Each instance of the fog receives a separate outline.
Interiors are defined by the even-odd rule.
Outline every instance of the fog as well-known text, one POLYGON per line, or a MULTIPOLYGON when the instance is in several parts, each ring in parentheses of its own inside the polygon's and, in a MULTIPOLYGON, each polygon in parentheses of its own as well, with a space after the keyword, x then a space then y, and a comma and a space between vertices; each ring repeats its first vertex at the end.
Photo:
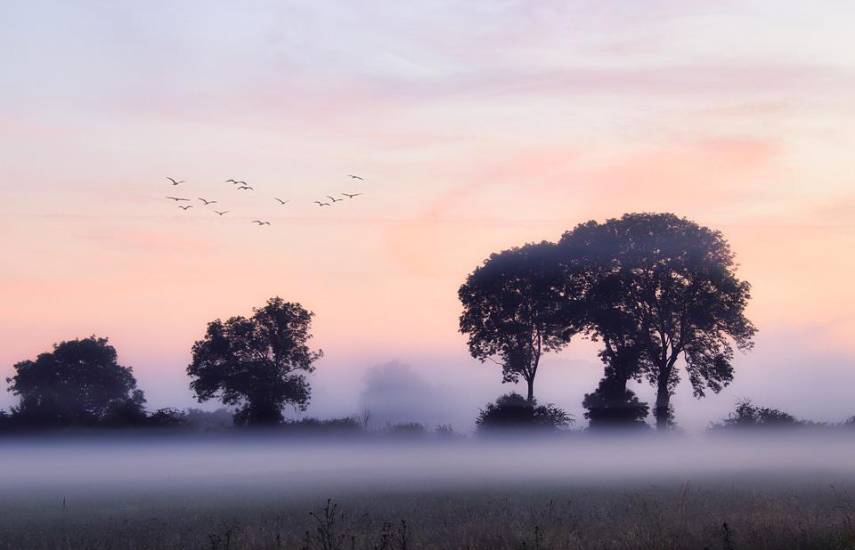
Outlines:
POLYGON ((120 490, 124 496, 136 491, 166 494, 175 490, 186 496, 197 490, 230 489, 219 493, 225 496, 236 490, 244 492, 275 492, 284 498, 308 495, 315 497, 339 496, 351 491, 471 488, 499 488, 517 484, 588 485, 677 482, 715 478, 757 480, 782 476, 790 481, 797 479, 851 482, 855 477, 855 438, 852 433, 798 431, 791 434, 669 435, 596 436, 576 433, 548 439, 515 438, 483 440, 468 437, 445 441, 429 438, 416 441, 375 437, 346 440, 327 438, 297 439, 276 434, 145 436, 135 435, 6 439, 0 442, 0 490, 5 494, 83 495, 120 490))

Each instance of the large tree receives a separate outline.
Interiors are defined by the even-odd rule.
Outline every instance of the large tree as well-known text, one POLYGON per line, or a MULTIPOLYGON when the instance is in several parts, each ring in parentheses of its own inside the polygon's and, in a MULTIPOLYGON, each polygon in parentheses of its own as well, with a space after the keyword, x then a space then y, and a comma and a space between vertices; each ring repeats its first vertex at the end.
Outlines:
POLYGON ((588 314, 589 330, 605 342, 602 355, 609 365, 612 358, 625 358, 627 352, 636 355, 636 361, 620 364, 621 378, 646 376, 656 388, 655 416, 658 428, 665 428, 671 421, 671 397, 680 378, 677 363, 682 357, 696 398, 703 397, 708 389, 717 393, 732 380, 734 348, 750 350, 756 329, 744 314, 750 296, 750 284, 737 278, 733 254, 723 234, 671 214, 637 213, 599 223, 589 221, 562 236, 559 246, 572 277, 577 277, 580 270, 587 272, 589 285, 588 314))
POLYGON ((573 314, 576 310, 568 305, 578 303, 575 291, 557 262, 554 243, 541 242, 507 250, 491 256, 470 274, 458 293, 463 309, 459 322, 460 332, 467 335, 469 350, 472 356, 482 361, 490 360, 502 366, 503 382, 517 383, 521 377, 527 385, 527 401, 534 402, 534 385, 542 354, 560 349, 567 344, 576 329, 573 314))
POLYGON ((192 362, 186 369, 192 380, 190 386, 200 402, 219 397, 224 404, 238 407, 235 417, 235 423, 255 425, 276 424, 283 420, 282 409, 290 404, 304 411, 310 398, 310 387, 305 375, 314 371, 313 363, 322 356, 322 351, 312 351, 309 347, 312 314, 297 303, 286 302, 277 296, 269 300, 264 307, 254 309, 251 317, 236 316, 224 321, 218 319, 208 324, 205 337, 194 344, 192 362))
POLYGON ((20 403, 12 409, 15 420, 23 424, 53 426, 92 425, 108 421, 113 424, 128 424, 144 419, 143 405, 145 401, 143 392, 139 390, 131 368, 118 365, 116 349, 109 344, 107 339, 92 337, 67 341, 54 345, 53 351, 40 354, 35 360, 22 361, 14 365, 15 375, 7 380, 10 392, 20 397, 20 403))

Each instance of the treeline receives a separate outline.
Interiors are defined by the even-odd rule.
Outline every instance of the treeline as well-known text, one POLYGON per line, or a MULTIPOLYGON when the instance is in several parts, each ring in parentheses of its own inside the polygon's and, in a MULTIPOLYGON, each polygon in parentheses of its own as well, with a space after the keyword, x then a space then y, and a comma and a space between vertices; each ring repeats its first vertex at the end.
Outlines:
MULTIPOLYGON (((491 255, 466 278, 458 293, 463 309, 458 323, 473 358, 500 366, 503 383, 525 383, 526 396, 510 393, 483 408, 476 422, 481 432, 512 428, 554 431, 570 428, 574 420, 558 406, 537 404, 534 387, 543 356, 564 349, 575 337, 597 341, 604 372, 599 383, 582 401, 590 427, 646 427, 651 412, 658 429, 674 426, 673 395, 684 372, 697 399, 719 391, 734 379, 733 358, 737 350, 751 350, 756 329, 744 314, 750 298, 750 284, 738 278, 733 254, 723 234, 674 215, 639 213, 599 222, 588 221, 563 234, 557 241, 526 244, 491 255), (657 392, 653 407, 639 399, 627 386, 630 381, 648 381, 657 392)), ((299 304, 274 297, 247 317, 237 316, 209 323, 202 339, 192 346, 192 360, 186 369, 193 394, 200 403, 216 399, 231 410, 236 426, 302 426, 307 429, 366 429, 357 419, 286 421, 282 412, 289 406, 305 412, 312 394, 308 378, 324 351, 310 348, 312 313, 299 304)), ((53 350, 14 365, 7 389, 20 400, 9 412, 0 414, 0 426, 16 428, 39 427, 177 427, 200 423, 207 413, 167 408, 148 412, 131 368, 118 364, 116 351, 105 338, 92 337, 56 343, 53 350)), ((795 418, 744 402, 719 427, 796 424, 795 418)), ((427 432, 423 425, 403 425, 386 431, 427 432)))

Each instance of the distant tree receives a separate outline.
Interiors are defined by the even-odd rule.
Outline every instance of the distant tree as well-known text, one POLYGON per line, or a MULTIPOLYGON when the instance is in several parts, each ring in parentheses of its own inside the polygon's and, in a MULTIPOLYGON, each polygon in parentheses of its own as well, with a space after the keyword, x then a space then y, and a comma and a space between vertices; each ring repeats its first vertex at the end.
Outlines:
POLYGON ((767 427, 790 427, 803 424, 805 423, 797 419, 792 415, 778 409, 756 406, 749 399, 745 399, 738 402, 735 409, 722 423, 713 425, 713 429, 736 428, 767 427))
POLYGON ((146 424, 149 426, 157 428, 169 428, 187 425, 187 414, 177 409, 171 408, 162 408, 157 410, 148 416, 146 424))
POLYGON ((136 389, 136 382, 131 368, 118 365, 116 349, 109 344, 107 339, 94 337, 61 342, 55 345, 52 352, 42 353, 34 360, 23 361, 14 365, 15 375, 7 380, 10 392, 20 397, 20 403, 12 409, 15 420, 22 424, 40 426, 82 426, 103 423, 128 425, 145 416, 143 405, 145 401, 143 391, 136 389))
POLYGON ((304 411, 310 398, 310 387, 305 375, 314 371, 313 363, 322 356, 322 352, 310 350, 309 345, 312 313, 296 303, 290 303, 276 297, 269 300, 265 306, 253 310, 254 314, 248 318, 240 316, 209 323, 205 337, 193 345, 193 360, 186 370, 192 381, 190 385, 200 403, 217 397, 226 405, 239 407, 234 417, 237 424, 258 425, 278 424, 283 420, 282 410, 288 404, 304 411))
POLYGON ((517 383, 521 377, 527 383, 527 400, 534 403, 534 385, 542 354, 562 349, 575 331, 573 311, 567 304, 575 303, 576 297, 565 273, 556 261, 554 243, 542 242, 493 254, 470 274, 457 293, 464 308, 459 321, 460 332, 468 336, 468 345, 471 355, 481 361, 490 360, 502 366, 503 383, 517 383))
POLYGON ((641 213, 608 220, 604 223, 587 222, 564 234, 559 244, 562 261, 574 280, 582 273, 586 273, 589 332, 596 338, 601 338, 605 344, 604 358, 608 363, 624 349, 637 353, 637 365, 622 364, 617 380, 645 375, 657 389, 655 413, 657 427, 664 428, 670 424, 672 416, 670 398, 680 378, 676 365, 679 358, 683 358, 696 397, 703 397, 707 389, 718 392, 733 379, 733 345, 742 350, 750 349, 756 329, 743 313, 750 297, 750 285, 736 277, 733 253, 722 234, 675 215, 641 213))
POLYGON ((480 413, 476 421, 478 432, 485 432, 515 430, 553 430, 565 428, 573 423, 573 419, 563 410, 550 404, 544 406, 538 405, 536 401, 531 401, 516 393, 509 393, 498 398, 495 403, 489 403, 480 413))
POLYGON ((207 411, 195 408, 189 408, 183 412, 185 426, 191 429, 201 431, 219 431, 228 429, 234 427, 234 416, 231 411, 225 408, 220 408, 214 411, 207 411))

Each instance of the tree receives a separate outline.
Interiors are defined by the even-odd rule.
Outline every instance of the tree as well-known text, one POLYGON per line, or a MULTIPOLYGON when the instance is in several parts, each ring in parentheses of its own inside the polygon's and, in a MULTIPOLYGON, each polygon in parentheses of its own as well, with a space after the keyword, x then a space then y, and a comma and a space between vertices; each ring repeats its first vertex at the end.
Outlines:
POLYGON ((136 389, 136 382, 131 368, 118 365, 116 349, 109 344, 107 339, 93 336, 88 338, 66 341, 54 345, 54 351, 40 354, 34 361, 28 360, 14 364, 15 375, 7 380, 9 391, 20 397, 20 404, 12 409, 15 419, 23 424, 51 426, 90 425, 105 423, 131 422, 145 415, 143 408, 145 400, 143 391, 136 389))
POLYGON ((527 383, 527 401, 534 402, 534 385, 542 354, 560 349, 567 344, 575 330, 570 305, 577 302, 573 290, 555 258, 555 244, 542 242, 508 250, 491 256, 470 274, 457 293, 464 308, 459 321, 459 331, 468 336, 468 345, 471 355, 482 362, 490 360, 502 366, 503 383, 517 383, 521 377, 527 383))
POLYGON ((536 401, 527 399, 516 393, 509 393, 498 398, 495 403, 488 403, 486 407, 481 410, 476 422, 478 432, 490 432, 510 430, 529 430, 533 429, 551 431, 568 427, 574 421, 565 411, 551 404, 543 406, 538 405, 536 401))
POLYGON ((282 409, 289 404, 304 411, 310 398, 310 387, 305 375, 314 371, 313 363, 322 356, 322 351, 311 351, 306 343, 311 337, 310 331, 313 314, 297 303, 286 302, 278 297, 269 300, 264 307, 254 309, 251 317, 232 317, 225 321, 217 320, 208 324, 205 337, 194 344, 192 362, 186 369, 192 380, 190 386, 200 403, 218 397, 225 405, 238 406, 234 421, 239 424, 260 425, 280 423, 283 419, 282 409))
POLYGON ((675 215, 641 213, 608 220, 604 223, 587 222, 564 234, 559 244, 563 264, 573 279, 584 273, 587 287, 587 330, 604 341, 604 350, 601 355, 608 364, 625 353, 637 354, 635 365, 625 361, 616 372, 618 379, 645 375, 658 391, 654 411, 658 428, 666 428, 671 422, 670 398, 680 378, 676 366, 678 359, 683 358, 695 396, 701 399, 707 389, 718 392, 733 379, 733 346, 743 350, 750 350, 756 329, 743 313, 750 297, 750 284, 736 277, 733 253, 722 234, 675 215))

